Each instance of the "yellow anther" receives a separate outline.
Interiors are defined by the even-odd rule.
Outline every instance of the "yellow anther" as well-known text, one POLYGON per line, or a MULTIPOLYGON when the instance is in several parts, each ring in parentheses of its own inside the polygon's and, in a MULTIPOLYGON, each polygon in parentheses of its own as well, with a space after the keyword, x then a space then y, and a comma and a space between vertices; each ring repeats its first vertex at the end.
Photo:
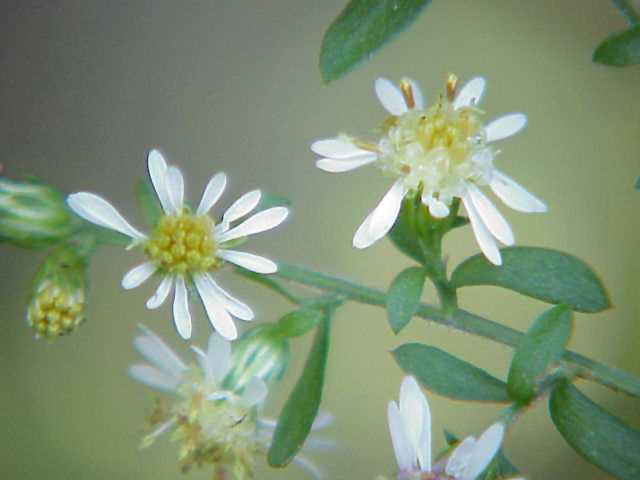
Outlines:
POLYGON ((455 97, 458 80, 457 75, 450 73, 447 79, 446 86, 446 91, 447 99, 452 103, 455 97))
POLYGON ((404 79, 400 83, 400 88, 403 95, 405 99, 406 104, 409 109, 415 108, 415 100, 413 90, 411 84, 408 80, 404 79))

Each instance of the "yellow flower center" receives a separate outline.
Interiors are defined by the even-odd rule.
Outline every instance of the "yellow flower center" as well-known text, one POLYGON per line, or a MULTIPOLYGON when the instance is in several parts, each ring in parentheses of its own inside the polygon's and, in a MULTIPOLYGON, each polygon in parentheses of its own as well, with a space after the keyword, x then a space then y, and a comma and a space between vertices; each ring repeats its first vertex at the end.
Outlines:
POLYGON ((69 293, 54 285, 48 284, 41 289, 34 297, 28 309, 27 318, 29 325, 35 330, 38 335, 51 338, 67 334, 73 331, 78 325, 84 321, 84 299, 82 293, 69 293))
POLYGON ((145 244, 144 249, 149 258, 157 264, 160 269, 168 273, 177 273, 181 274, 203 272, 220 266, 221 262, 216 255, 217 246, 213 234, 214 222, 206 215, 194 215, 186 212, 176 215, 164 215, 158 222, 152 234, 145 244))

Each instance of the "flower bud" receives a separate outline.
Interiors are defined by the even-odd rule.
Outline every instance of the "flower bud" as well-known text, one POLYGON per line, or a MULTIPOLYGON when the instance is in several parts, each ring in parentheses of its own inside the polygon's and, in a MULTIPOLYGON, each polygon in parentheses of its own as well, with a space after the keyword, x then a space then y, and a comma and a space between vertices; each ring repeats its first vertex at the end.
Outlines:
POLYGON ((0 177, 0 242, 4 241, 23 248, 42 248, 56 243, 68 237, 78 225, 77 221, 66 206, 62 193, 50 187, 35 180, 29 180, 21 181, 0 177))
POLYGON ((266 382, 274 382, 280 379, 287 370, 289 361, 289 345, 287 339, 278 333, 276 328, 271 325, 262 325, 251 329, 233 344, 232 361, 233 367, 225 380, 228 388, 242 389, 254 376, 266 382))
POLYGON ((35 330, 37 337, 54 338, 71 333, 85 320, 86 265, 83 259, 68 246, 64 246, 50 254, 44 261, 35 277, 32 296, 27 311, 27 322, 35 330))

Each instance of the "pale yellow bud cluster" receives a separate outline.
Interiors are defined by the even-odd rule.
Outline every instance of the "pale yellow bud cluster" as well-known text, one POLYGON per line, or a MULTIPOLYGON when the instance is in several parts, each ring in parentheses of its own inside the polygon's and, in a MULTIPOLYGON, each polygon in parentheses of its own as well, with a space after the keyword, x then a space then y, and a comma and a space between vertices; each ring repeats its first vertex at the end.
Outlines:
POLYGON ((168 273, 177 273, 181 274, 202 272, 218 267, 221 263, 215 254, 217 248, 213 233, 214 223, 207 215, 194 215, 186 212, 178 215, 166 215, 160 219, 148 241, 144 245, 145 252, 152 261, 156 262, 160 269, 168 273))
POLYGON ((48 338, 53 338, 70 333, 84 321, 85 300, 82 288, 71 291, 50 282, 43 282, 33 298, 28 308, 27 319, 30 326, 36 331, 37 335, 48 338))

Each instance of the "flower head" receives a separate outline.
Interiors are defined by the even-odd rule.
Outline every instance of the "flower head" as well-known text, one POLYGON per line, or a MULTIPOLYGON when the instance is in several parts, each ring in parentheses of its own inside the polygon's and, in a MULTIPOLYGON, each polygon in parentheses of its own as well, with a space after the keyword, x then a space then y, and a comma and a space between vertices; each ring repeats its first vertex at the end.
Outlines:
POLYGON ((452 452, 444 466, 432 464, 431 449, 431 416, 428 402, 414 378, 408 375, 403 381, 401 386, 399 404, 394 401, 390 402, 388 408, 389 427, 395 454, 399 468, 398 480, 474 480, 489 464, 499 450, 504 434, 504 426, 500 423, 493 424, 477 439, 471 436, 464 439, 452 452))
MULTIPOLYGON (((170 432, 173 440, 180 443, 179 459, 183 470, 209 465, 217 472, 227 472, 237 479, 252 478, 257 454, 267 452, 276 422, 262 417, 261 408, 269 391, 264 380, 258 376, 251 377, 245 384, 239 385, 235 380, 234 370, 238 367, 233 363, 232 344, 215 332, 210 336, 206 350, 191 346, 197 361, 192 364, 185 363, 167 344, 148 328, 141 326, 141 334, 134 339, 134 346, 148 363, 132 365, 128 371, 132 378, 148 386, 171 395, 158 401, 148 420, 150 432, 143 441, 143 446, 149 446, 162 434, 170 432)), ((318 471, 315 466, 303 457, 294 460, 315 475, 318 471)), ((324 425, 317 424, 316 429, 327 425, 326 417, 320 420, 324 425)))
POLYGON ((286 207, 273 207, 254 214, 237 225, 232 225, 256 209, 261 197, 260 190, 249 191, 230 206, 217 224, 208 214, 223 193, 227 181, 225 173, 219 173, 210 179, 196 210, 192 211, 185 202, 183 175, 177 167, 168 166, 161 153, 153 149, 148 156, 149 173, 163 213, 150 234, 143 234, 128 223, 110 203, 95 194, 84 192, 69 195, 67 203, 82 218, 97 225, 117 231, 131 238, 133 246, 141 246, 148 260, 129 271, 121 282, 125 289, 135 288, 155 274, 162 278, 156 292, 146 303, 147 308, 154 309, 162 305, 174 289, 173 313, 175 325, 180 335, 186 339, 190 338, 192 329, 188 298, 188 286, 192 284, 200 297, 213 327, 226 339, 235 339, 238 334, 232 316, 244 320, 252 320, 254 316, 252 309, 220 287, 211 274, 228 262, 258 273, 274 273, 277 269, 276 264, 266 258, 249 253, 235 250, 230 247, 251 235, 271 229, 282 223, 289 213, 286 207))
POLYGON ((509 177, 495 168, 493 162, 498 152, 493 143, 519 132, 526 124, 526 115, 519 113, 506 114, 485 126, 482 121, 483 112, 478 107, 485 88, 485 80, 477 76, 458 91, 456 77, 451 74, 446 85, 446 94, 441 96, 428 108, 417 82, 404 78, 397 87, 387 79, 380 78, 375 81, 376 95, 390 115, 384 121, 381 128, 382 136, 375 142, 369 142, 344 135, 314 142, 310 148, 321 157, 317 162, 319 169, 334 173, 345 172, 373 163, 395 180, 391 188, 358 229, 353 240, 355 248, 366 248, 384 236, 392 227, 400 210, 403 198, 409 193, 419 193, 422 201, 434 218, 448 217, 453 199, 460 198, 465 206, 476 238, 485 256, 494 264, 501 264, 501 256, 495 240, 507 245, 514 244, 514 236, 507 222, 479 188, 488 185, 501 200, 513 209, 525 212, 546 212, 546 205, 509 177))

